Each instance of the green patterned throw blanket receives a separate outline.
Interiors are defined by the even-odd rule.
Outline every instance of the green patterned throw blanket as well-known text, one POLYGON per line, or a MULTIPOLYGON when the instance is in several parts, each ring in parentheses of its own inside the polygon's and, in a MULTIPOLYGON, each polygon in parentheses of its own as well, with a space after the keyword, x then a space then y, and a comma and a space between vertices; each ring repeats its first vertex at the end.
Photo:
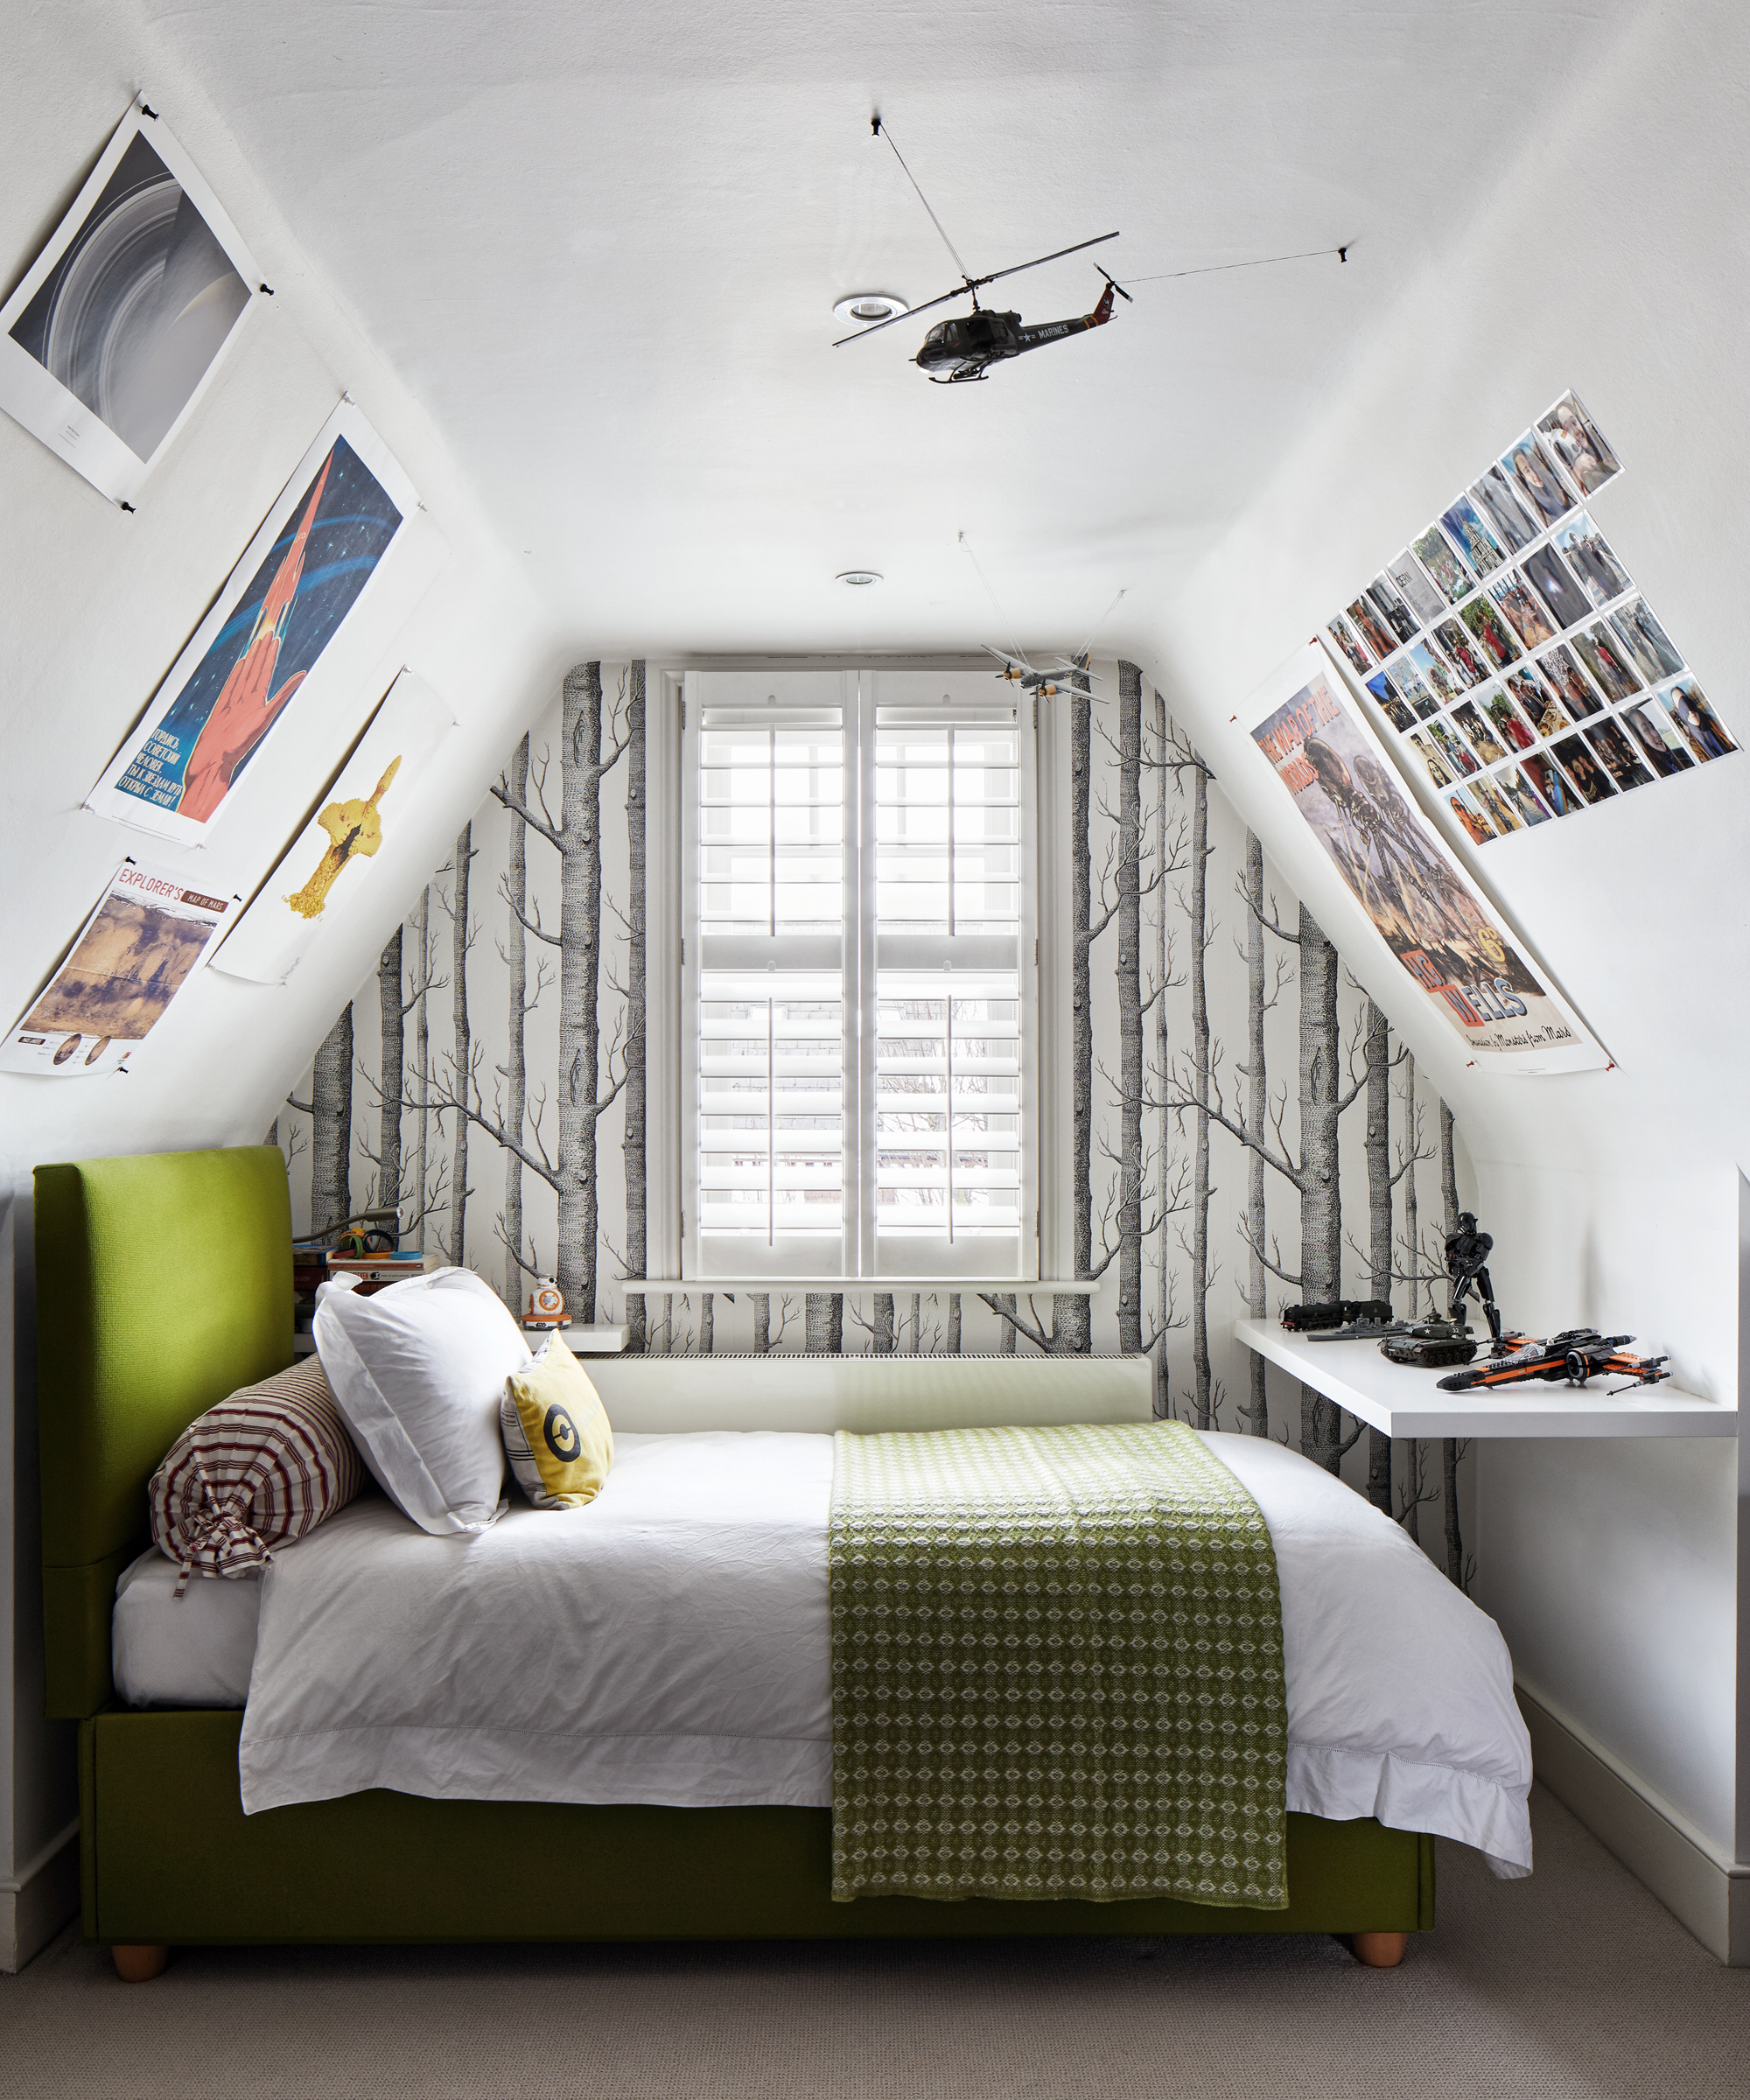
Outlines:
POLYGON ((1285 1702, 1274 1547, 1259 1510, 1238 1480, 1185 1424, 1161 1423, 836 1435, 830 1540, 834 1749, 834 1900, 873 1896, 1120 1899, 1159 1894, 1219 1907, 1285 1908, 1285 1702))

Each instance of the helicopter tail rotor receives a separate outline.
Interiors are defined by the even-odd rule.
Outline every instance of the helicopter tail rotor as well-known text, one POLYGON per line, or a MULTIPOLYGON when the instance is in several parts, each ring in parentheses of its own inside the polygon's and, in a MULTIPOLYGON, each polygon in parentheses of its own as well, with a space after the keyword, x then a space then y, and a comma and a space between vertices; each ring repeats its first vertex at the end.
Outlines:
POLYGON ((1094 266, 1108 284, 1118 296, 1125 299, 1126 303, 1133 303, 1132 296, 1096 262, 1094 266))

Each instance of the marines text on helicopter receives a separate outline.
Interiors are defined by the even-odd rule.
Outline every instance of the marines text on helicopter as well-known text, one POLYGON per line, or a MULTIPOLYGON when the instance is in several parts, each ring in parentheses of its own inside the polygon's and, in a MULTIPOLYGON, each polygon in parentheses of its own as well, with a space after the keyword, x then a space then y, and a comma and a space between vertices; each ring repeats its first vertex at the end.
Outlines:
POLYGON ((962 274, 962 286, 836 341, 835 347, 874 333, 916 312, 970 295, 972 313, 937 324, 930 329, 914 361, 937 384, 984 380, 991 366, 1105 324, 1111 318, 1115 295, 1130 302, 1130 295, 1102 269, 1107 285, 1095 308, 1087 314, 1044 324, 1025 325, 1018 312, 990 311, 980 304, 977 291, 989 284, 1118 237, 1116 231, 1074 244, 1022 264, 976 277, 966 270, 962 259, 878 115, 872 118, 872 136, 885 136, 962 274))

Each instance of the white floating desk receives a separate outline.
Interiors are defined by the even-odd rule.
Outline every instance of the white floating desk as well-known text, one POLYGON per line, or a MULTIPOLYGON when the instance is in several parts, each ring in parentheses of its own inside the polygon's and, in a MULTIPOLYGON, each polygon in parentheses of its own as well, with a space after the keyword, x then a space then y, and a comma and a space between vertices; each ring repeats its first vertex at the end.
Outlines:
POLYGON ((1392 1438, 1434 1439, 1458 1437, 1568 1438, 1735 1437, 1737 1410, 1662 1383, 1613 1394, 1606 1379, 1583 1389, 1535 1382, 1490 1390, 1442 1392, 1436 1382, 1451 1368, 1424 1369, 1390 1363, 1373 1340, 1317 1344, 1272 1322, 1244 1319, 1235 1324, 1235 1339, 1392 1438))

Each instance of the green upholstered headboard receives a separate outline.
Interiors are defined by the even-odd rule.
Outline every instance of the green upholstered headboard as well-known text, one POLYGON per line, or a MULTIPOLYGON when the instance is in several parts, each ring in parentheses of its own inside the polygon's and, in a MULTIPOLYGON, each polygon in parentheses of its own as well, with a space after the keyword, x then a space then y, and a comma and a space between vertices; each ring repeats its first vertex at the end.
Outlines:
POLYGON ((169 1446, 191 1420, 232 1391, 285 1367, 292 1359, 293 1295, 289 1194, 283 1154, 271 1146, 101 1159, 39 1166, 35 1172, 35 1243, 48 1715, 82 1718, 111 1698, 110 1615, 116 1576, 148 1541, 145 1488, 169 1446))

